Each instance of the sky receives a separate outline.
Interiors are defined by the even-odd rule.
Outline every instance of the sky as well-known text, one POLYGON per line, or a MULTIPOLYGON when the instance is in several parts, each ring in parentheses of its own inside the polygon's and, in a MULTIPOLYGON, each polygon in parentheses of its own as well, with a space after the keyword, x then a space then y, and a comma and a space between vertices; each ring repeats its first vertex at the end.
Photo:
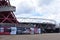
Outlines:
POLYGON ((10 0, 11 4, 11 5, 16 6, 16 12, 14 12, 14 13, 18 20, 19 17, 34 18, 39 18, 50 19, 54 20, 58 23, 60 23, 60 0, 10 0))

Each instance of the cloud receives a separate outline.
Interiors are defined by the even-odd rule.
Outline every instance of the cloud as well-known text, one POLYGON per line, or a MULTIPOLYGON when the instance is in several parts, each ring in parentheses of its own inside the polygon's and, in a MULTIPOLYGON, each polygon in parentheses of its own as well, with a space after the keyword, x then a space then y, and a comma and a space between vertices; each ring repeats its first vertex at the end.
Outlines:
POLYGON ((38 5, 41 6, 47 5, 51 4, 54 0, 38 0, 38 5))
POLYGON ((14 5, 18 8, 16 8, 16 14, 15 12, 16 16, 17 17, 32 17, 43 18, 57 20, 55 21, 60 22, 60 17, 59 19, 60 15, 60 0, 16 0, 14 1, 15 0, 11 1, 13 3, 10 3, 14 5))
POLYGON ((21 13, 19 14, 25 13, 23 14, 27 13, 25 14, 29 13, 32 13, 34 10, 34 8, 27 5, 29 4, 25 3, 22 3, 19 7, 18 5, 17 12, 17 13, 21 13))

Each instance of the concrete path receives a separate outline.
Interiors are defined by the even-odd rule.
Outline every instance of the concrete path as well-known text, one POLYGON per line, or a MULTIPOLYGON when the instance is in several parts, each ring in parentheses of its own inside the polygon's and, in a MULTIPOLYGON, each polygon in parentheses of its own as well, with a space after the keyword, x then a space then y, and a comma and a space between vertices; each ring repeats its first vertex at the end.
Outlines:
POLYGON ((60 33, 51 33, 49 34, 43 34, 31 35, 0 35, 0 40, 60 40, 60 33))

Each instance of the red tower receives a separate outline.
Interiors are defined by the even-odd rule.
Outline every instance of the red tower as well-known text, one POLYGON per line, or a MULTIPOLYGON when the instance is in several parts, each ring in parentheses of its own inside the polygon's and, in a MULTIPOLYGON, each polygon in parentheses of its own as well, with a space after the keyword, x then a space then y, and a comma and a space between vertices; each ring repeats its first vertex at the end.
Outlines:
POLYGON ((10 5, 10 1, 8 0, 0 0, 0 23, 18 23, 18 22, 13 12, 14 11, 17 9, 15 7, 10 5))

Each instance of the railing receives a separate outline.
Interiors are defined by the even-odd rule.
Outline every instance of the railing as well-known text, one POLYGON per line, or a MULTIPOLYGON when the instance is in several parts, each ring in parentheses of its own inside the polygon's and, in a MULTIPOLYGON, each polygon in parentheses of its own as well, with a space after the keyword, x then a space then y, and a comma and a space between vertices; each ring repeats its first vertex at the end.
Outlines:
POLYGON ((16 24, 8 23, 0 23, 0 26, 4 27, 2 26, 13 27, 18 27, 19 25, 20 24, 16 24))
POLYGON ((0 6, 0 12, 3 11, 15 11, 16 9, 16 7, 12 6, 0 6))

